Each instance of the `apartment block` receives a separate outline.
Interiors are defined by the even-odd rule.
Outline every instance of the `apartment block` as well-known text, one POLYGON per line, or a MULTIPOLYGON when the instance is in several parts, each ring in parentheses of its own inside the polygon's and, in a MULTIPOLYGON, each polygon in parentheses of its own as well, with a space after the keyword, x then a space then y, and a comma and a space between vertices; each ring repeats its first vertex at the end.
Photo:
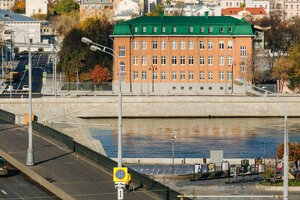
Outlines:
POLYGON ((17 0, 0 0, 0 9, 7 10, 11 9, 14 5, 16 1, 17 0))
POLYGON ((95 17, 99 17, 103 15, 104 13, 110 19, 112 19, 112 15, 113 17, 115 3, 116 3, 120 0, 81 0, 80 5, 80 21, 84 21, 85 19, 95 17))
POLYGON ((114 91, 119 91, 118 78, 120 74, 122 84, 122 91, 127 93, 138 94, 211 94, 242 93, 239 86, 233 83, 235 79, 247 80, 247 64, 252 56, 253 39, 255 32, 253 27, 250 23, 228 16, 209 16, 206 12, 206 16, 194 16, 190 17, 178 16, 162 16, 152 17, 144 16, 116 24, 112 36, 114 40, 115 60, 113 69, 114 91))

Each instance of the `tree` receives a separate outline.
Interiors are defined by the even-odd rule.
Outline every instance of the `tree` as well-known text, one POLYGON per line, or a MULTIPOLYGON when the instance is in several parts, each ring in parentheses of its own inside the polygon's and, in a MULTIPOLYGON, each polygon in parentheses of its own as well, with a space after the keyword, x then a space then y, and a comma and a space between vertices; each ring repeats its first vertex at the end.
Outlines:
POLYGON ((37 13, 35 14, 34 14, 30 17, 40 20, 44 20, 48 17, 47 16, 46 14, 37 13))
POLYGON ((100 65, 96 65, 94 69, 91 70, 91 78, 93 83, 100 83, 107 82, 111 80, 111 76, 109 71, 107 67, 101 67, 100 65))
POLYGON ((11 9, 13 12, 22 14, 25 13, 25 0, 19 0, 21 1, 16 1, 14 5, 11 9))
MULTIPOLYGON (((289 151, 289 161, 299 161, 300 159, 300 143, 288 143, 289 151)), ((282 159, 283 158, 284 150, 284 144, 279 144, 277 148, 276 154, 276 158, 282 159)))
POLYGON ((157 4, 154 9, 152 13, 147 14, 147 16, 159 16, 164 13, 164 6, 161 4, 157 4))
POLYGON ((69 12, 71 13, 67 13, 59 15, 52 17, 51 22, 51 26, 56 30, 58 35, 61 36, 66 36, 70 31, 78 26, 79 20, 79 16, 78 12, 69 12))
POLYGON ((79 5, 73 0, 59 0, 57 4, 54 7, 54 12, 57 14, 62 14, 69 13, 73 11, 78 11, 79 9, 79 5))

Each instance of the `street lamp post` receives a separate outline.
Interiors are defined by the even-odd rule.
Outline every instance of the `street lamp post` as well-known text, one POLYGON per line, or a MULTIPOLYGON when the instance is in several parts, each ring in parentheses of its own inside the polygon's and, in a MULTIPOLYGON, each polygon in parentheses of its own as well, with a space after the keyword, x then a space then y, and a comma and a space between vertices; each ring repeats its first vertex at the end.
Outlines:
POLYGON ((155 66, 151 66, 150 65, 149 70, 152 71, 152 93, 154 93, 154 71, 158 70, 157 69, 157 67, 155 66))
MULTIPOLYGON (((118 64, 119 68, 118 69, 118 82, 119 86, 118 101, 118 154, 118 167, 122 167, 122 98, 121 79, 121 73, 119 57, 118 56, 114 50, 110 48, 100 44, 95 43, 91 40, 85 37, 84 36, 81 40, 82 42, 87 44, 91 44, 90 49, 93 51, 100 51, 105 53, 111 55, 118 64)), ((123 192, 123 188, 119 185, 118 186, 118 190, 122 190, 123 192)), ((119 194, 118 197, 119 199, 119 194)))
POLYGON ((175 141, 176 137, 175 134, 173 134, 172 139, 172 174, 174 174, 175 170, 174 171, 175 163, 174 161, 175 157, 175 141))

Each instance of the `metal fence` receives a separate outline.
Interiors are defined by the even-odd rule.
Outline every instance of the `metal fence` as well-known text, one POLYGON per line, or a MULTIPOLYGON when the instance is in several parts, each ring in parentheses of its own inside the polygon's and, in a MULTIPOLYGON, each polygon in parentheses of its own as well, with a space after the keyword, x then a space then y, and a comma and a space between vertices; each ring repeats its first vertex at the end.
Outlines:
MULTIPOLYGON (((42 124, 33 121, 33 128, 38 134, 55 139, 65 144, 65 145, 76 153, 100 165, 113 174, 113 168, 117 166, 117 162, 85 146, 74 141, 73 138, 66 135, 52 128, 42 124)), ((144 189, 150 190, 158 195, 163 199, 168 200, 178 199, 177 196, 181 194, 176 191, 171 189, 165 185, 152 179, 145 175, 137 172, 133 170, 129 169, 130 174, 131 172, 133 182, 137 184, 143 183, 141 184, 146 188, 144 189)))
POLYGON ((1 119, 5 121, 10 123, 15 124, 15 114, 8 112, 4 110, 0 109, 0 119, 1 119))
POLYGON ((110 82, 103 83, 99 84, 95 84, 91 82, 87 82, 81 83, 73 82, 67 83, 69 82, 63 82, 62 85, 61 90, 70 90, 87 91, 112 91, 112 83, 110 82))

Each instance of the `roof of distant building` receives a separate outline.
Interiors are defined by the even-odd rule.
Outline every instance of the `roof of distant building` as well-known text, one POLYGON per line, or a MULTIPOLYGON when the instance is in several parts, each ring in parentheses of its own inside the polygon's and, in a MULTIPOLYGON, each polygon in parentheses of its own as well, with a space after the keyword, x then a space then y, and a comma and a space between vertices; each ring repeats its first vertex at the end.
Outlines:
POLYGON ((190 17, 184 16, 144 16, 136 18, 123 22, 119 23, 115 25, 113 35, 163 35, 202 35, 253 35, 254 33, 252 24, 229 16, 209 16, 191 16, 190 17), (204 31, 201 31, 201 27, 204 27, 204 31), (176 27, 176 31, 174 32, 174 27, 176 27), (162 30, 164 26, 165 31, 162 30))
POLYGON ((15 13, 5 10, 0 9, 0 22, 17 22, 15 21, 22 22, 39 22, 41 21, 30 17, 29 17, 19 14, 15 13))
POLYGON ((245 8, 230 8, 222 9, 221 14, 224 15, 238 15, 239 12, 243 11, 247 11, 253 15, 267 15, 266 10, 263 8, 261 7, 257 8, 247 7, 245 8))

